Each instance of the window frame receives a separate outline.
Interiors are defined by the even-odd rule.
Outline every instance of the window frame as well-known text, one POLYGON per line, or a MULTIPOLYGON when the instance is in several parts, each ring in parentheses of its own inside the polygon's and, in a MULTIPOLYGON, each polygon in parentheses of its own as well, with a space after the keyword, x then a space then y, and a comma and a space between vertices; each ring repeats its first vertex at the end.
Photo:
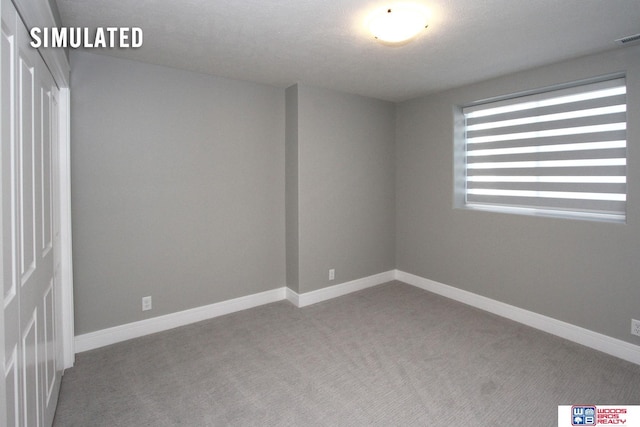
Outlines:
POLYGON ((453 181, 454 185, 453 204, 454 209, 462 209, 472 211, 480 211, 521 215, 595 221, 623 224, 627 223, 629 188, 629 154, 628 115, 629 107, 627 73, 613 73, 592 78, 573 81, 566 83, 553 85, 492 97, 477 100, 466 104, 454 105, 453 112, 453 181), (625 103, 627 107, 625 122, 627 126, 626 131, 626 151, 625 156, 626 196, 624 213, 620 215, 578 210, 531 207, 502 204, 476 203, 467 201, 467 161, 466 122, 464 110, 471 107, 475 107, 487 104, 497 103, 550 93, 618 79, 624 79, 627 90, 625 103))

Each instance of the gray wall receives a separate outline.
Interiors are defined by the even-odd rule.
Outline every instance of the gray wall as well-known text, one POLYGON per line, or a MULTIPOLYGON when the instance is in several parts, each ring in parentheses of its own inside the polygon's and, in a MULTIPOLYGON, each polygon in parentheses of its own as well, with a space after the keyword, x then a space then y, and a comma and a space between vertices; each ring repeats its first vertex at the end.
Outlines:
POLYGON ((225 79, 86 53, 73 52, 71 81, 72 197, 76 333, 80 334, 143 319, 285 286, 284 92, 273 87, 225 79), (141 312, 141 296, 153 295, 153 311, 141 312))
POLYGON ((49 7, 51 11, 57 26, 61 26, 61 19, 58 7, 56 1, 57 0, 48 0, 49 7))
POLYGON ((286 194, 285 198, 286 208, 286 286, 296 292, 300 292, 299 287, 299 237, 298 178, 298 86, 294 85, 286 89, 286 112, 285 125, 286 129, 285 140, 285 181, 286 194))
POLYGON ((444 92, 399 104, 397 114, 396 188, 397 268, 421 276, 640 345, 640 339, 630 335, 630 318, 640 318, 640 46, 578 59, 444 92), (621 71, 626 71, 628 87, 628 134, 629 178, 628 221, 626 225, 586 221, 533 217, 453 209, 453 112, 455 107, 477 100, 621 71))
POLYGON ((297 85, 298 227, 298 256, 299 292, 306 292, 391 270, 395 267, 394 240, 394 160, 395 107, 392 103, 304 85, 297 85), (329 268, 336 268, 336 278, 331 283, 328 279, 329 268))
POLYGON ((79 52, 72 54, 72 186, 76 315, 76 332, 80 334, 287 285, 296 292, 304 293, 396 268, 638 344, 629 333, 629 318, 640 318, 640 201, 640 108, 640 47, 632 47, 531 70, 397 104, 301 85, 284 90, 79 52), (629 186, 628 225, 490 213, 453 209, 453 109, 470 101, 626 70, 629 90, 629 186), (140 297, 153 295, 154 310, 140 312, 140 297), (336 268, 336 281, 328 281, 328 268, 336 268))

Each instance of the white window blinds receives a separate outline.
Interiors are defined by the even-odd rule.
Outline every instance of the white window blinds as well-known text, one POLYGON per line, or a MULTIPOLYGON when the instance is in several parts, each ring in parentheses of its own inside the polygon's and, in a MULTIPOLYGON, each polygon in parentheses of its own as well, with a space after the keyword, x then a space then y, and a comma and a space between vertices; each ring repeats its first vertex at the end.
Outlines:
POLYGON ((625 221, 627 185, 626 97, 625 78, 619 78, 462 108, 465 121, 465 197, 467 205, 488 208, 514 208, 534 214, 542 213, 620 221, 625 221))

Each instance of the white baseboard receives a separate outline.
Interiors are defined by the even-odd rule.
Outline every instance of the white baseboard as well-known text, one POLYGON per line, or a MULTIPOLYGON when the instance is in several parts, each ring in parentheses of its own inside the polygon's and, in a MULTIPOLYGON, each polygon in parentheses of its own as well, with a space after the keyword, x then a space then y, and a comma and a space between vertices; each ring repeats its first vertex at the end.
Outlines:
POLYGON ((549 317, 412 274, 397 269, 306 293, 299 294, 285 287, 166 315, 143 320, 81 335, 75 337, 75 352, 79 353, 123 341, 197 322, 266 304, 286 299, 297 307, 303 307, 395 280, 400 281, 526 325, 640 365, 640 346, 636 345, 549 317))
POLYGON ((79 353, 123 341, 205 320, 243 310, 285 299, 285 287, 272 290, 233 299, 213 304, 134 322, 81 335, 75 336, 75 352, 79 353))
POLYGON ((315 291, 299 294, 288 288, 286 290, 286 298, 297 307, 303 307, 320 302, 348 294, 354 292, 395 280, 395 269, 389 271, 366 277, 320 289, 315 291))
POLYGON ((636 345, 540 314, 520 308, 447 285, 405 272, 396 270, 394 275, 395 279, 414 286, 446 297, 503 317, 600 351, 627 361, 640 365, 640 346, 636 345))
POLYGON ((286 287, 285 290, 285 298, 290 302, 297 307, 300 307, 300 295, 288 287, 286 287))
POLYGON ((302 294, 298 294, 290 289, 285 287, 204 306, 139 321, 76 336, 74 342, 76 354, 131 339, 167 330, 262 305, 286 299, 298 307, 302 307, 394 280, 395 270, 391 270, 386 272, 332 286, 315 291, 302 294))

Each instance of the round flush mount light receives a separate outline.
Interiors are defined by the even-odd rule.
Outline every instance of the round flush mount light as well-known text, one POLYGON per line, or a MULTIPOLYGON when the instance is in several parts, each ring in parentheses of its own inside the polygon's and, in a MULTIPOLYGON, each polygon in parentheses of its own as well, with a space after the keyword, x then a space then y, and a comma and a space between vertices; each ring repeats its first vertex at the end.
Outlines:
POLYGON ((412 39, 428 26, 428 22, 429 12, 423 7, 415 4, 401 3, 378 10, 370 15, 368 25, 370 31, 377 40, 386 44, 396 45, 406 43, 412 39))

